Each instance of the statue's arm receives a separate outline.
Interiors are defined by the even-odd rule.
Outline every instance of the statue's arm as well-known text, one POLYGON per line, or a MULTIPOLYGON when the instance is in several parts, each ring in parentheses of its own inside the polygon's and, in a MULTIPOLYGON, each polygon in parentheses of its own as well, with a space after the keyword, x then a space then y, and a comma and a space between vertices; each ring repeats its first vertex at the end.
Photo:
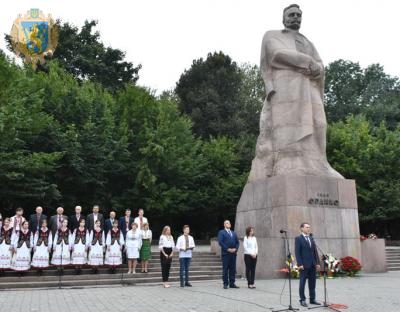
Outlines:
POLYGON ((281 41, 278 37, 274 36, 265 36, 263 44, 263 49, 266 54, 266 58, 271 66, 278 69, 291 69, 306 74, 311 74, 310 68, 318 62, 315 59, 308 55, 297 51, 293 49, 288 49, 281 41))

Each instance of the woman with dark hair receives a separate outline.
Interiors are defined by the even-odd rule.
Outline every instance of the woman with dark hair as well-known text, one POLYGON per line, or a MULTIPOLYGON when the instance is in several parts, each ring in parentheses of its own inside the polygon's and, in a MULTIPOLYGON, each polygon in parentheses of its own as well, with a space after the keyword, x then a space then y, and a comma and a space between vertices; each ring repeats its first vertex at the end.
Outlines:
POLYGON ((40 229, 35 233, 33 246, 34 252, 32 259, 32 267, 40 270, 39 273, 43 269, 49 267, 50 253, 53 243, 52 238, 52 234, 47 225, 47 220, 43 218, 40 229))
POLYGON ((80 274, 83 266, 87 264, 87 254, 90 242, 88 230, 87 232, 86 227, 86 221, 83 217, 79 222, 79 226, 75 229, 71 235, 72 255, 71 253, 72 265, 75 265, 76 274, 80 274))
POLYGON ((9 218, 5 218, 3 222, 3 224, 0 230, 0 270, 10 269, 11 267, 12 251, 12 228, 10 225, 10 220, 9 218))
POLYGON ((51 262, 52 266, 53 265, 59 266, 60 272, 61 274, 63 267, 71 264, 71 253, 70 253, 72 245, 72 239, 70 232, 68 228, 68 219, 61 219, 61 226, 55 233, 53 240, 53 252, 51 262))
POLYGON ((248 284, 248 288, 252 289, 256 288, 254 284, 255 276, 256 262, 257 264, 258 247, 256 238, 254 235, 255 232, 253 227, 248 227, 246 230, 246 235, 245 235, 243 244, 244 250, 244 258, 246 269, 246 276, 248 284))
POLYGON ((115 271, 115 267, 122 265, 122 249, 125 243, 123 233, 119 230, 118 226, 118 222, 119 221, 115 220, 112 225, 111 230, 107 233, 106 238, 106 246, 107 248, 105 258, 105 264, 111 267, 113 274, 115 271))
POLYGON ((89 246, 88 265, 92 266, 94 272, 97 272, 98 267, 104 265, 104 257, 105 245, 106 245, 104 232, 101 228, 101 220, 99 219, 95 221, 94 228, 89 234, 89 246))
POLYGON ((12 263, 11 267, 12 269, 20 272, 29 270, 31 265, 31 250, 33 243, 33 234, 29 230, 29 224, 27 221, 23 221, 20 228, 19 232, 15 232, 12 239, 13 243, 13 248, 15 252, 12 259, 12 263))

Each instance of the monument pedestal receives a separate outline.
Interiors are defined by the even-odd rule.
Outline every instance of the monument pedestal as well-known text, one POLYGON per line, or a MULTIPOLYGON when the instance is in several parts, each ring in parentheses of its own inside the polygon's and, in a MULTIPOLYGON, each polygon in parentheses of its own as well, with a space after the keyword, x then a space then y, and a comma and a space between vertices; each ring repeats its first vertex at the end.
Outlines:
MULTIPOLYGON (((361 260, 360 238, 356 189, 354 180, 350 180, 311 176, 287 176, 283 175, 260 180, 248 182, 244 189, 237 208, 235 230, 238 235, 242 240, 248 226, 254 227, 259 249, 256 276, 260 278, 281 277, 282 273, 276 271, 285 267, 285 247, 280 230, 287 230, 291 250, 294 255, 294 238, 299 235, 301 222, 310 222, 314 238, 318 246, 326 253, 330 253, 337 258, 351 256, 361 260)), ((238 255, 237 273, 245 275, 245 268, 243 258, 243 245, 241 244, 238 255)))

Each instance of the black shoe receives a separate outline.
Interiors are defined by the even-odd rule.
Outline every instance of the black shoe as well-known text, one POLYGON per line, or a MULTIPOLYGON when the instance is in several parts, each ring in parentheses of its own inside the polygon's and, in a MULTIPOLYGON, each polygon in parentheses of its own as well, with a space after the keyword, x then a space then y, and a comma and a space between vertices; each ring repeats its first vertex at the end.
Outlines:
POLYGON ((304 307, 308 307, 307 303, 304 301, 300 301, 300 305, 304 307))
POLYGON ((310 304, 317 305, 321 305, 321 303, 317 301, 313 300, 314 301, 310 301, 310 304))
POLYGON ((236 285, 234 284, 228 287, 237 289, 240 288, 236 285))
POLYGON ((224 289, 228 289, 228 285, 224 285, 223 287, 224 289))
POLYGON ((180 286, 181 287, 183 288, 184 286, 185 285, 181 283, 180 286))
POLYGON ((184 284, 186 285, 184 286, 188 287, 192 287, 192 285, 188 282, 184 284))

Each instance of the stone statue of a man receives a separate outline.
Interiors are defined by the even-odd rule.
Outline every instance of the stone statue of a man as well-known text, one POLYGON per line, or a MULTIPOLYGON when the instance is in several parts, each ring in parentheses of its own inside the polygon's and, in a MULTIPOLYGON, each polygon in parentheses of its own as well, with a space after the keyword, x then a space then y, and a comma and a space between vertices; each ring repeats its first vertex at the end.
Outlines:
POLYGON ((253 161, 249 181, 261 179, 272 176, 285 174, 296 175, 309 175, 344 178, 329 165, 326 155, 326 130, 327 126, 323 103, 324 81, 324 67, 319 55, 313 44, 303 35, 299 33, 302 16, 302 12, 297 4, 293 4, 284 9, 283 16, 283 23, 286 29, 280 30, 267 31, 263 37, 261 53, 261 72, 265 84, 266 96, 260 118, 260 132, 257 143, 256 156, 253 161))

